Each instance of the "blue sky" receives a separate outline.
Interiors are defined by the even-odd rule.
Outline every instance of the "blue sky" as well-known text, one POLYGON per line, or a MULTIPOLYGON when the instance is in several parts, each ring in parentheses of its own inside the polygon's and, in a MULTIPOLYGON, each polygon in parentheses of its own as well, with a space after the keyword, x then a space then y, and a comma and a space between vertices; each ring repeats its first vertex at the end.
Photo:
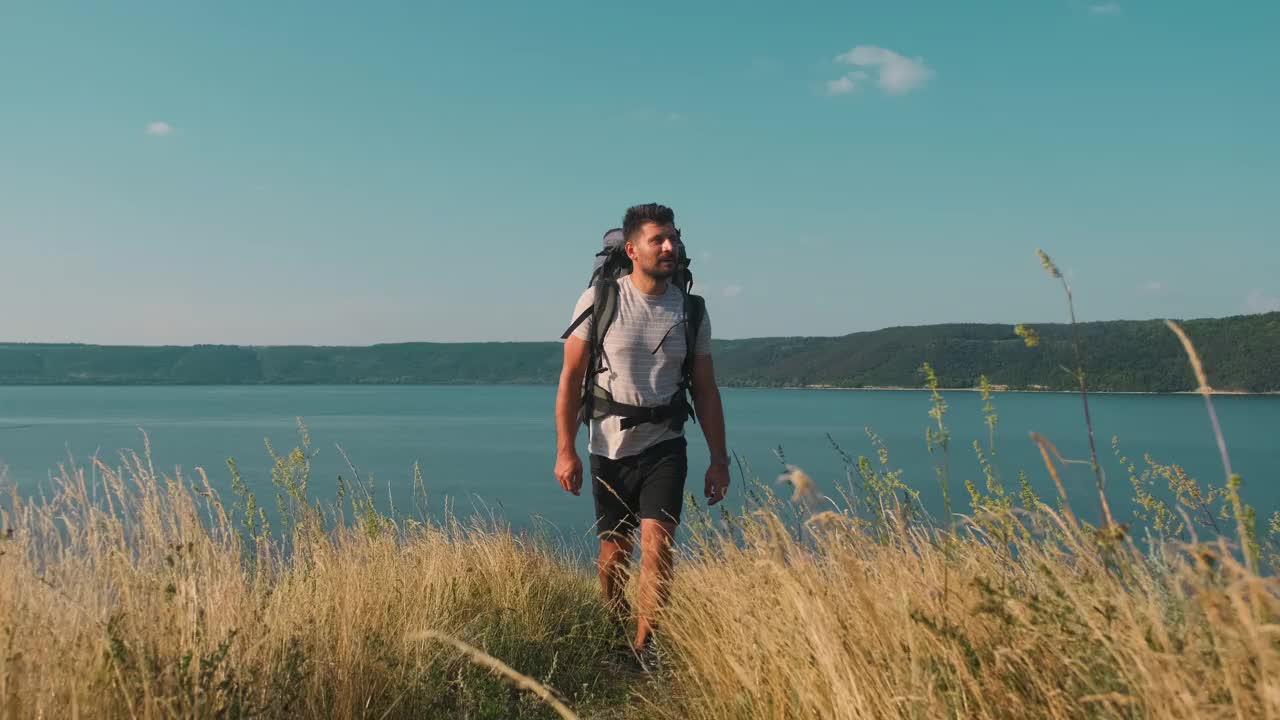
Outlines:
POLYGON ((1043 246, 1072 278, 1083 319, 1219 316, 1280 308, 1280 139, 1280 51, 1274 41, 1280 3, 1165 0, 841 3, 619 3, 11 2, 0 5, 0 307, 0 340, 117 343, 361 344, 413 340, 532 340, 558 337, 583 286, 599 236, 632 203, 658 200, 675 208, 719 337, 843 333, 895 325, 958 321, 1041 322, 1064 319, 1060 294, 1039 268, 1033 251, 1043 246))

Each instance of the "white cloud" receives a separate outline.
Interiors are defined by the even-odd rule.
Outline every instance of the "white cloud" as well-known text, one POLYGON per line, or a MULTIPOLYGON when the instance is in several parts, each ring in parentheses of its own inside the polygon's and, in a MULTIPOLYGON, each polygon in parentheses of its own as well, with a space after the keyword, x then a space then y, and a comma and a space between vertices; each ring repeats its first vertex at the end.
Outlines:
POLYGON ((836 61, 844 64, 873 69, 877 74, 877 83, 881 89, 891 94, 904 94, 923 86, 935 73, 927 65, 922 57, 909 58, 891 50, 875 46, 861 45, 836 57, 836 61))
POLYGON ((833 96, 847 94, 859 90, 864 81, 868 76, 865 71, 853 71, 835 80, 828 81, 827 86, 827 94, 833 96))
POLYGON ((173 126, 167 122, 161 121, 154 121, 147 125, 145 132, 149 135, 154 136, 166 136, 172 134, 174 130, 173 126))
POLYGON ((1273 296, 1260 289, 1253 289, 1248 294, 1245 300, 1245 308, 1250 313, 1262 313, 1280 311, 1280 297, 1273 296))
POLYGON ((1163 282, 1156 280, 1152 280, 1140 284, 1137 289, 1141 292, 1146 293, 1157 293, 1162 292, 1165 288, 1163 282))
POLYGON ((1115 2, 1107 2, 1105 3, 1093 4, 1089 6, 1089 13, 1093 15, 1119 15, 1122 11, 1121 6, 1115 2))
POLYGON ((741 285, 730 285, 722 288, 722 295, 727 298, 731 298, 739 296, 743 289, 741 285))

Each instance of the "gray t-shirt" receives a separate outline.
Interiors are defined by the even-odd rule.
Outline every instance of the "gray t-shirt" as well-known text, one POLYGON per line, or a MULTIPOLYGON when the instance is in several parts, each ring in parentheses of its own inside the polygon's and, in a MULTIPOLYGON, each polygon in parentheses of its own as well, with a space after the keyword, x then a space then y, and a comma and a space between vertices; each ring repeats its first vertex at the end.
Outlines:
MULTIPOLYGON (((619 278, 619 298, 615 318, 604 339, 603 366, 608 369, 596 376, 596 382, 621 403, 647 407, 664 405, 670 401, 678 388, 686 349, 683 297, 679 289, 671 286, 661 295, 647 295, 634 287, 629 276, 619 278)), ((643 423, 626 431, 621 430, 619 416, 607 416, 589 423, 589 453, 615 459, 634 455, 659 442, 679 437, 684 433, 672 431, 665 423, 643 423)), ((710 355, 711 326, 709 316, 705 315, 694 346, 696 355, 710 355)), ((594 302, 594 289, 589 288, 580 297, 571 316, 575 319, 594 302)), ((589 317, 574 331, 573 336, 591 342, 592 321, 589 317)))

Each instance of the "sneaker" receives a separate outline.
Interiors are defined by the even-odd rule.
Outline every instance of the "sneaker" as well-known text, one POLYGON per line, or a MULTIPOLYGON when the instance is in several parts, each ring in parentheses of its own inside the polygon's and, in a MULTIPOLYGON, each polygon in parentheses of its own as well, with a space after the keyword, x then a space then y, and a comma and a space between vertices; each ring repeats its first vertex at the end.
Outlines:
POLYGON ((613 670, 625 673, 641 673, 645 672, 639 661, 635 649, 627 644, 611 647, 605 657, 605 664, 613 670))
POLYGON ((639 667, 640 671, 649 674, 655 674, 661 671, 665 663, 665 658, 655 642, 650 638, 642 648, 633 648, 632 651, 636 663, 639 667))

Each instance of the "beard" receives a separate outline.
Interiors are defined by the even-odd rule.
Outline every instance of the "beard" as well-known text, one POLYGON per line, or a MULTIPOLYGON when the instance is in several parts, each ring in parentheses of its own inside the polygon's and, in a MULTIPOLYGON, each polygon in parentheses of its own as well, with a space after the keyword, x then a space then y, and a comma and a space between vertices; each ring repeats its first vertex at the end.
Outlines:
POLYGON ((674 258, 672 258, 669 263, 659 259, 652 264, 646 267, 641 267, 641 271, 648 276, 656 280, 670 280, 674 275, 678 266, 674 258))

